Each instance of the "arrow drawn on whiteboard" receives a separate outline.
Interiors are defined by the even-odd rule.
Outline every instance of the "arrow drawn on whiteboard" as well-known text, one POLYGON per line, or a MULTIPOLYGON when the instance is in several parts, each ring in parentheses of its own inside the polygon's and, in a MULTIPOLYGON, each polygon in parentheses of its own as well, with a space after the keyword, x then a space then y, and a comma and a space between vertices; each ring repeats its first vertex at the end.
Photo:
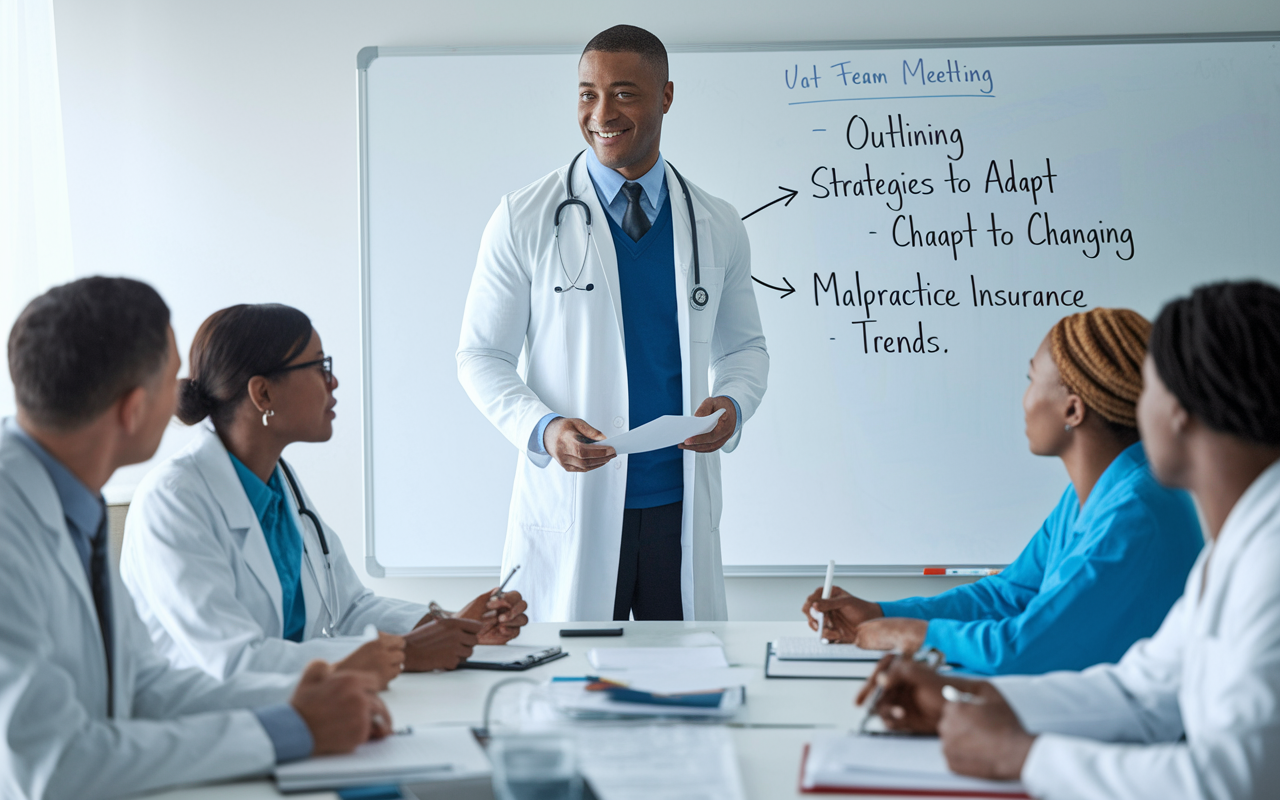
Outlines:
POLYGON ((755 214, 777 203, 785 200, 784 207, 789 205, 792 200, 798 195, 798 190, 793 190, 780 186, 778 188, 788 193, 787 194, 768 203, 742 217, 744 221, 755 214))
MULTIPOLYGON (((788 193, 741 217, 744 221, 755 214, 779 202, 783 202, 784 207, 789 206, 790 202, 798 195, 798 190, 793 190, 786 187, 779 186, 778 188, 788 193)), ((782 292, 779 299, 783 298, 795 292, 794 288, 784 276, 783 280, 786 285, 786 289, 768 284, 752 276, 752 279, 763 286, 776 291, 782 292)))
POLYGON ((767 284, 752 276, 752 279, 763 286, 777 291, 782 292, 779 299, 784 298, 796 291, 794 288, 784 276, 783 280, 787 288, 785 289, 767 284))

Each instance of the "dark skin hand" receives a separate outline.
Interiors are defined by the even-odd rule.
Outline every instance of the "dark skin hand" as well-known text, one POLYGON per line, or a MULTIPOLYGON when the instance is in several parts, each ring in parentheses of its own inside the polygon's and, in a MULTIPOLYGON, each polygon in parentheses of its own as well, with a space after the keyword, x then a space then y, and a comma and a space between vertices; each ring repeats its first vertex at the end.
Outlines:
POLYGON ((481 621, 483 625, 478 636, 478 644, 495 645, 505 644, 519 635, 521 628, 529 622, 526 612, 528 606, 518 591, 507 591, 498 597, 496 588, 479 596, 455 615, 459 617, 481 621))
POLYGON ((587 472, 603 466, 617 456, 612 446, 592 444, 605 439, 605 435, 581 419, 560 417, 548 424, 543 436, 543 443, 548 454, 568 472, 587 472))
POLYGON ((478 635, 483 625, 480 621, 454 617, 447 619, 435 619, 415 629, 404 636, 406 647, 405 669, 412 672, 455 669, 462 661, 469 657, 478 641, 478 635))
POLYGON ((334 670, 364 672, 377 678, 379 691, 385 690, 391 681, 399 675, 404 668, 405 658, 405 641, 402 637, 380 632, 377 639, 365 643, 343 659, 334 664, 334 670))
POLYGON ((338 671, 325 661, 313 661, 305 669, 290 701, 307 726, 313 737, 313 755, 348 753, 367 741, 384 738, 392 733, 391 715, 376 693, 378 678, 371 673, 355 671, 338 671))
POLYGON ((964 691, 973 691, 979 682, 951 677, 944 678, 925 664, 893 655, 886 655, 880 662, 855 699, 855 704, 861 706, 871 697, 877 687, 882 690, 880 698, 873 711, 879 715, 890 730, 920 734, 936 734, 945 702, 940 691, 944 685, 950 684, 964 691))
POLYGON ((713 452, 720 449, 734 434, 737 424, 737 418, 733 402, 726 397, 719 396, 706 398, 694 413, 695 418, 709 416, 720 409, 726 409, 714 428, 707 433, 689 438, 679 445, 680 449, 703 453, 713 452))
POLYGON ((906 655, 911 655, 920 649, 927 633, 929 623, 925 620, 906 618, 880 618, 866 621, 855 629, 854 642, 858 647, 869 650, 896 651, 906 655))
POLYGON ((938 732, 942 740, 943 752, 951 769, 958 774, 994 780, 1018 780, 1036 738, 1025 730, 1012 709, 997 689, 988 682, 972 682, 977 685, 969 691, 982 699, 982 703, 962 702, 945 702, 938 725, 938 732))
POLYGON ((836 643, 854 643, 858 626, 871 619, 882 618, 883 614, 879 605, 856 597, 838 587, 833 586, 831 597, 826 600, 822 599, 822 588, 816 589, 806 600, 802 608, 811 629, 817 631, 819 625, 810 612, 818 612, 824 614, 823 627, 823 638, 836 643))

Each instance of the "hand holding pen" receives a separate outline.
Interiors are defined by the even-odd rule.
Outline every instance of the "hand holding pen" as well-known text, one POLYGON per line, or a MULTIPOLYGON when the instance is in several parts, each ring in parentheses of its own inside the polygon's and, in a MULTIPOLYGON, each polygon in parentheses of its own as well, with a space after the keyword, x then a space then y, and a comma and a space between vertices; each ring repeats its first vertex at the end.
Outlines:
POLYGON ((908 657, 898 653, 890 653, 883 658, 856 698, 856 705, 867 705, 868 709, 858 733, 864 733, 870 719, 878 714, 884 720, 885 726, 891 730, 916 733, 935 733, 943 702, 941 690, 945 683, 969 683, 941 677, 936 670, 944 662, 939 651, 930 649, 908 657))
MULTIPOLYGON (((482 626, 479 636, 479 644, 504 644, 517 637, 522 627, 528 623, 527 605, 518 591, 506 591, 506 587, 520 567, 516 565, 508 574, 500 586, 475 598, 457 616, 480 621, 482 626)), ((432 613, 446 613, 437 606, 433 606, 432 613)))

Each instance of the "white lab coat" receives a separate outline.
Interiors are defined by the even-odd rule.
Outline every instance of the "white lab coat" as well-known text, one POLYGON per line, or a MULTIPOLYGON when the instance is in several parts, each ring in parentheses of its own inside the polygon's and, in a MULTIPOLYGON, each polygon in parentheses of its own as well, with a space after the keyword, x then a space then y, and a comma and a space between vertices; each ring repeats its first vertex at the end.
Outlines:
MULTIPOLYGON (((549 412, 582 419, 609 436, 628 430, 628 385, 616 257, 606 215, 581 158, 573 176, 574 193, 590 207, 593 229, 589 240, 580 207, 562 212, 558 258, 552 221, 557 206, 566 198, 565 167, 502 199, 484 233, 465 309, 457 357, 460 382, 477 407, 520 452, 511 502, 502 571, 522 565, 511 584, 527 599, 532 621, 603 620, 612 619, 627 474, 627 456, 589 473, 568 473, 548 457, 527 449, 538 421, 549 412), (574 277, 578 286, 594 284, 593 291, 567 290, 574 277)), ((688 298, 693 285, 690 221, 679 183, 669 164, 666 177, 673 219, 677 314, 683 372, 683 413, 692 414, 707 396, 727 395, 739 402, 744 422, 754 414, 765 392, 769 362, 751 280, 749 241, 734 207, 689 183, 698 229, 702 285, 711 293, 708 307, 692 311, 688 298)), ((722 620, 727 618, 719 535, 721 496, 719 455, 685 452, 681 584, 684 620, 722 620)), ((730 452, 738 445, 741 431, 722 448, 730 452)))
MULTIPOLYGON (((149 473, 136 490, 127 518, 120 572, 157 647, 177 666, 194 666, 220 678, 245 670, 297 673, 312 659, 341 660, 364 641, 361 635, 367 623, 396 635, 409 631, 429 611, 426 606, 377 596, 364 586, 345 555, 340 538, 325 524, 337 596, 335 638, 324 637, 320 631, 330 620, 326 604, 332 602, 324 555, 311 521, 301 518, 284 474, 279 475, 287 503, 313 569, 303 563, 300 574, 307 620, 302 643, 283 639, 282 588, 260 523, 224 446, 215 432, 205 426, 193 442, 149 473)), ((308 508, 319 515, 299 479, 299 487, 308 508)))
POLYGON ((1006 677, 993 680, 1030 732, 1040 734, 1025 764, 1021 777, 1034 796, 1046 798, 1116 798, 1257 800, 1276 797, 1280 789, 1280 461, 1261 474, 1233 508, 1215 544, 1206 548, 1190 575, 1184 593, 1153 638, 1137 642, 1117 665, 1101 665, 1079 673, 1055 673, 1038 677, 1006 677))
POLYGON ((272 742, 249 708, 287 702, 297 676, 247 675, 222 683, 197 670, 176 670, 155 650, 124 588, 113 578, 111 588, 113 616, 114 714, 109 718, 104 650, 89 581, 66 526, 62 505, 46 469, 23 443, 7 432, 0 434, 0 633, 0 739, 0 798, 110 798, 166 786, 268 773, 275 762, 272 742))

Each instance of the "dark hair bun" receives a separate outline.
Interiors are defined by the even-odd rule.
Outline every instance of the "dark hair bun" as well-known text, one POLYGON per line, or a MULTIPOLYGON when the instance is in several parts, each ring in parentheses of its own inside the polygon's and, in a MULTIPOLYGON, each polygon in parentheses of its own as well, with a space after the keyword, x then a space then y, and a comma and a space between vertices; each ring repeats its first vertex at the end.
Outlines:
POLYGON ((207 418, 217 407, 218 403, 200 383, 189 378, 184 378, 179 381, 178 393, 177 416, 182 422, 188 425, 193 425, 207 418))

